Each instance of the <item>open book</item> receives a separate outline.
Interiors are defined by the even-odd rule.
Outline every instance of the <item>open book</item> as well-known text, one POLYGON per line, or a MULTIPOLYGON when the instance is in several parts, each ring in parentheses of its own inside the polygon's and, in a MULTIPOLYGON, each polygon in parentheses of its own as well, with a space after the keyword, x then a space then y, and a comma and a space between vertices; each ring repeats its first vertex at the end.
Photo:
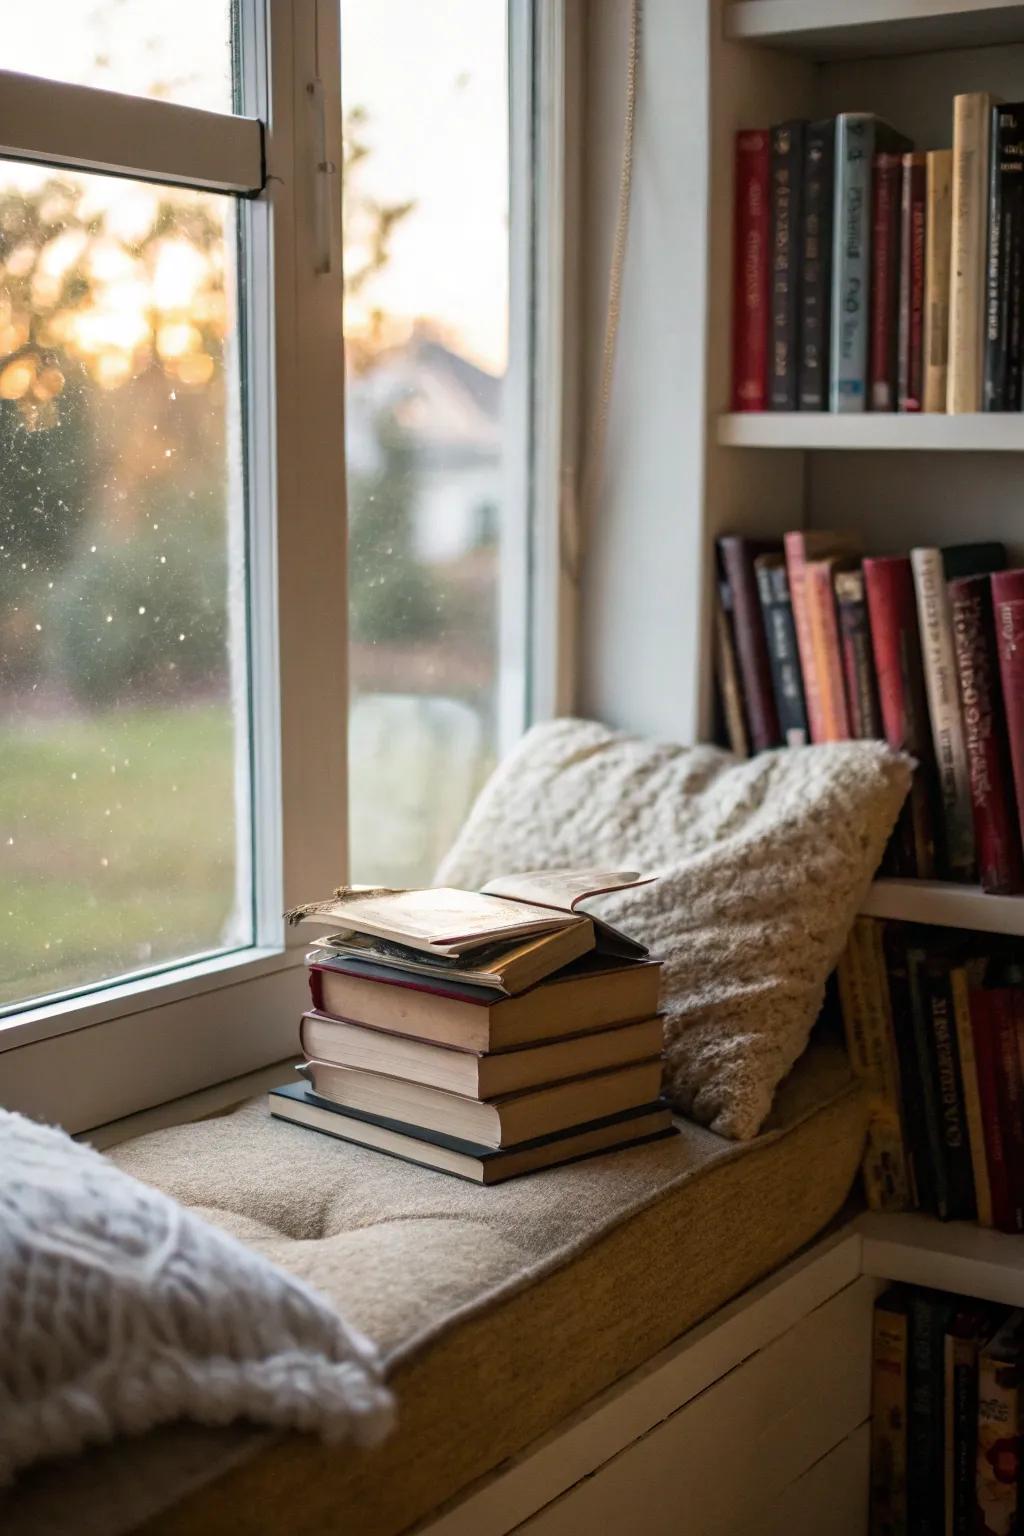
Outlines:
POLYGON ((586 898, 645 882, 637 872, 586 869, 532 872, 496 878, 480 893, 447 888, 404 890, 350 887, 340 890, 330 899, 291 911, 288 920, 340 925, 343 929, 318 942, 336 954, 374 951, 378 958, 410 963, 410 968, 469 970, 493 965, 507 952, 528 948, 538 961, 545 950, 541 973, 546 974, 593 949, 620 959, 642 959, 647 953, 645 947, 601 921, 576 909, 586 898))

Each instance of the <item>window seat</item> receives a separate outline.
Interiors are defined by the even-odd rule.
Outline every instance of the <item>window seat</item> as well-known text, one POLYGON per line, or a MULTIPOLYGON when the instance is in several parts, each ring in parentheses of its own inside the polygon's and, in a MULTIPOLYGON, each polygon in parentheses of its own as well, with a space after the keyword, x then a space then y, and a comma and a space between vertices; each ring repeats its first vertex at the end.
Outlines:
POLYGON ((207 1431, 185 1425, 38 1471, 1 1509, 14 1529, 87 1532, 144 1529, 150 1536, 359 1531, 364 1536, 403 1532, 796 1253, 836 1215, 848 1193, 860 1159, 866 1115, 839 1045, 819 1039, 786 1080, 765 1133, 750 1143, 733 1143, 684 1121, 677 1137, 485 1190, 268 1119, 262 1103, 250 1103, 215 1118, 150 1134, 115 1148, 111 1155, 130 1172, 162 1188, 336 1299, 346 1316, 382 1346, 398 1403, 399 1426, 384 1446, 367 1453, 247 1430, 207 1431))

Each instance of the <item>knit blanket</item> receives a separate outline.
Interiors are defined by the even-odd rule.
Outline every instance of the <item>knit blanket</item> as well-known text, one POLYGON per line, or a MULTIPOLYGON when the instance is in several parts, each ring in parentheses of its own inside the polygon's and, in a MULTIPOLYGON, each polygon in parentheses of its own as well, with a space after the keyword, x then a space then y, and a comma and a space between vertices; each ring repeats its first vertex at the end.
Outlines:
POLYGON ((182 1418, 219 1426, 243 1418, 279 1428, 313 1431, 326 1438, 370 1443, 384 1436, 390 1424, 390 1397, 381 1382, 377 1350, 311 1288, 61 1131, 0 1111, 0 1487, 31 1463, 182 1418))

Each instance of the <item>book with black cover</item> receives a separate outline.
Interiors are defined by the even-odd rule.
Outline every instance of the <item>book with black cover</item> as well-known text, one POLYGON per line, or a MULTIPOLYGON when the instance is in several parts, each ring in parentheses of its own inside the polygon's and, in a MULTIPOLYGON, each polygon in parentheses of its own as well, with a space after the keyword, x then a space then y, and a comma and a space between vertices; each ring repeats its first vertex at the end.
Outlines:
POLYGON ((781 553, 756 556, 754 565, 765 630, 779 725, 787 746, 799 746, 808 744, 809 735, 802 677, 785 558, 781 553))
POLYGON ((490 1184, 538 1170, 676 1134, 668 1102, 662 1099, 507 1148, 495 1149, 352 1108, 342 1110, 298 1082, 271 1090, 267 1098, 271 1116, 388 1154, 405 1161, 452 1174, 479 1184, 490 1184))
POLYGON ((792 411, 798 408, 800 291, 803 172, 805 121, 792 121, 772 127, 771 170, 772 207, 771 212, 771 278, 770 295, 771 339, 769 378, 769 401, 771 409, 792 411))
POLYGON ((907 1529, 909 1536, 937 1536, 945 1530, 945 1469, 944 1460, 945 1420, 945 1371, 944 1348, 945 1335, 955 1313, 957 1303, 945 1294, 924 1289, 911 1291, 908 1400, 907 1529))
POLYGON ((1021 318, 1020 274, 1022 223, 1024 212, 1024 102, 993 106, 989 193, 983 402, 985 411, 1015 411, 1021 408, 1020 322, 1021 318))
POLYGON ((799 405, 801 410, 825 410, 828 405, 828 373, 831 324, 832 238, 834 179, 835 120, 829 118, 808 123, 805 134, 802 209, 802 269, 800 287, 799 405))

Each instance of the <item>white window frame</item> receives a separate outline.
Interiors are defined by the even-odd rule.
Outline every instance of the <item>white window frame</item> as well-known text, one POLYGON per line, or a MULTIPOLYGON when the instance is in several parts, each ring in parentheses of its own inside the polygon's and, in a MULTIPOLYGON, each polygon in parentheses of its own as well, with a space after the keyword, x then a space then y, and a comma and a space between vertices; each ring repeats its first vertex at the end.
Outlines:
MULTIPOLYGON (((257 842, 253 946, 41 1004, 0 1020, 0 1102, 78 1133, 293 1056, 305 989, 303 939, 284 932, 281 910, 332 888, 347 869, 347 668, 343 354, 340 342, 341 280, 339 0, 240 0, 244 116, 230 117, 170 103, 0 72, 0 154, 245 194, 245 362, 250 608, 252 796, 257 842)), ((577 106, 579 0, 509 0, 512 71, 531 65, 529 88, 513 90, 512 208, 529 209, 532 262, 522 239, 512 252, 512 306, 517 332, 529 314, 536 362, 523 424, 530 465, 517 490, 517 507, 533 507, 531 527, 516 527, 521 552, 503 589, 503 640, 526 613, 532 653, 532 719, 567 707, 572 649, 559 615, 568 604, 559 554, 565 485, 574 473, 575 425, 564 384, 564 341, 572 332, 574 276, 566 259, 569 149, 577 106)), ((519 676, 502 708, 505 742, 528 708, 526 679, 519 676)))

